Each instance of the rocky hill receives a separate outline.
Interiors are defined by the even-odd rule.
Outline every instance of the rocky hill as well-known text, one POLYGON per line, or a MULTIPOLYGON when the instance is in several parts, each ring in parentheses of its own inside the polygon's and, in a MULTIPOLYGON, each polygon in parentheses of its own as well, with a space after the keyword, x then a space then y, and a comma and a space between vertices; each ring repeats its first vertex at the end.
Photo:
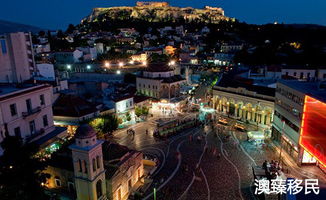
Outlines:
POLYGON ((113 20, 124 20, 135 19, 142 20, 150 22, 159 22, 170 21, 174 22, 180 20, 184 20, 187 22, 214 23, 218 23, 222 20, 224 21, 235 20, 228 17, 224 16, 224 10, 221 8, 211 7, 207 6, 202 9, 198 9, 190 7, 183 8, 170 6, 166 3, 158 2, 151 3, 147 2, 138 2, 136 6, 132 7, 120 7, 98 8, 94 8, 92 14, 82 20, 82 23, 93 22, 103 22, 113 20))

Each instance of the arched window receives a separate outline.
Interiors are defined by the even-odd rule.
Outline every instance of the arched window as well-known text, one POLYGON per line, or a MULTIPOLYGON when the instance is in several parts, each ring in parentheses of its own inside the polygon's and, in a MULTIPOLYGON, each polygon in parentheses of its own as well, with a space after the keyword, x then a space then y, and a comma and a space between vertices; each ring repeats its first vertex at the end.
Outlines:
POLYGON ((101 165, 100 164, 100 157, 98 155, 96 158, 97 166, 98 170, 99 169, 101 165))
POLYGON ((79 166, 79 172, 82 172, 82 162, 79 158, 78 162, 79 166))
POLYGON ((98 180, 96 184, 96 189, 97 199, 98 199, 103 195, 102 188, 102 180, 98 180))
POLYGON ((83 160, 84 169, 84 173, 88 174, 87 173, 87 164, 85 160, 83 160))
POLYGON ((96 171, 96 163, 95 158, 92 159, 93 171, 96 171))

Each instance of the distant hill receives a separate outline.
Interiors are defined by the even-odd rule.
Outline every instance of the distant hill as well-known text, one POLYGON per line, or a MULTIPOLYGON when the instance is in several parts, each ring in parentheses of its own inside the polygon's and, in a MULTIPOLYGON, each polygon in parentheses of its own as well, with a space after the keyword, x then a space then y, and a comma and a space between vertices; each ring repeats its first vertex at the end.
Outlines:
POLYGON ((92 13, 87 17, 82 20, 82 23, 96 22, 100 23, 104 23, 109 22, 113 20, 141 20, 149 22, 175 22, 181 20, 187 22, 210 23, 219 23, 220 21, 224 21, 235 20, 228 17, 224 16, 224 10, 221 8, 207 6, 202 9, 198 9, 190 7, 183 8, 170 6, 167 2, 138 2, 136 6, 132 7, 123 6, 121 7, 97 8, 94 8, 92 13))
POLYGON ((22 24, 18 23, 12 22, 1 20, 0 21, 0 34, 14 32, 20 32, 18 31, 25 32, 31 32, 36 33, 42 30, 41 28, 29 25, 22 24))

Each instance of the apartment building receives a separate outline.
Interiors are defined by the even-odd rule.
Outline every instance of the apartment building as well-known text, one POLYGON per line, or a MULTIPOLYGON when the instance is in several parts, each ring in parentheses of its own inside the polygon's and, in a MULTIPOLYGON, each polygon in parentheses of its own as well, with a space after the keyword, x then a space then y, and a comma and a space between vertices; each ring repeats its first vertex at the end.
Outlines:
POLYGON ((66 133, 66 129, 57 127, 54 126, 52 109, 52 98, 53 92, 52 86, 46 85, 28 85, 0 85, 0 141, 1 143, 6 136, 16 136, 22 138, 24 142, 35 142, 41 146, 50 140, 56 137, 64 137, 66 133))
POLYGON ((30 33, 16 32, 18 33, 12 33, 4 35, 0 35, 0 83, 19 83, 24 81, 30 79, 34 72, 36 71, 34 57, 33 55, 32 38, 30 33))

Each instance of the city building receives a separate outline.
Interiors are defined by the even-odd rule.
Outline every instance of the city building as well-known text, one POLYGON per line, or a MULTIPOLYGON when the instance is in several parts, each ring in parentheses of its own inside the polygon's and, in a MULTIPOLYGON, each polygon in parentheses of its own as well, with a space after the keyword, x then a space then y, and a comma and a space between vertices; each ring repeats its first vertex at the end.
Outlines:
POLYGON ((137 151, 131 150, 124 146, 106 141, 98 140, 94 129, 88 125, 82 125, 76 130, 75 143, 71 144, 68 149, 62 149, 52 155, 49 167, 44 171, 52 176, 44 185, 48 188, 70 193, 72 197, 77 197, 78 200, 94 200, 103 199, 122 200, 127 199, 130 194, 138 189, 143 183, 143 177, 144 171, 143 162, 143 154, 137 151))
POLYGON ((136 78, 136 82, 137 92, 144 95, 152 97, 158 99, 166 99, 170 100, 172 98, 180 96, 180 89, 181 85, 187 81, 180 76, 181 75, 176 75, 174 70, 167 65, 162 63, 160 64, 150 64, 147 69, 142 72, 142 75, 136 78))
POLYGON ((54 126, 52 108, 52 97, 53 93, 52 86, 46 85, 29 85, 21 85, 16 87, 12 85, 1 85, 0 88, 0 142, 7 136, 16 136, 22 138, 24 142, 34 142, 38 144, 42 147, 46 146, 50 140, 67 136, 66 129, 54 126))
POLYGON ((122 120, 122 122, 130 121, 135 119, 134 106, 134 95, 132 94, 127 94, 113 99, 115 111, 117 117, 122 120))
POLYGON ((54 103, 53 106, 54 123, 58 126, 66 127, 68 132, 70 135, 74 134, 76 129, 80 123, 87 120, 92 119, 100 115, 100 110, 98 106, 83 99, 77 96, 68 94, 69 95, 63 94, 61 94, 54 103))
POLYGON ((275 141, 281 144, 281 149, 293 158, 293 159, 298 165, 305 164, 317 164, 321 169, 325 170, 326 165, 325 152, 326 147, 325 143, 326 137, 324 133, 325 128, 326 110, 326 98, 325 83, 321 82, 310 82, 287 80, 278 80, 277 85, 275 99, 275 111, 272 130, 272 136, 275 141))
POLYGON ((33 54, 32 39, 30 33, 16 32, 18 33, 12 33, 4 35, 0 35, 0 83, 19 83, 24 81, 30 79, 34 72, 36 71, 34 58, 33 54))
POLYGON ((65 51, 55 52, 54 55, 55 62, 59 64, 71 64, 81 62, 83 57, 83 52, 79 50, 68 50, 70 51, 65 51))
POLYGON ((243 83, 236 80, 225 75, 220 81, 217 86, 214 86, 212 92, 212 107, 218 112, 240 120, 246 122, 259 126, 268 128, 272 125, 274 108, 274 101, 275 89, 243 83))

